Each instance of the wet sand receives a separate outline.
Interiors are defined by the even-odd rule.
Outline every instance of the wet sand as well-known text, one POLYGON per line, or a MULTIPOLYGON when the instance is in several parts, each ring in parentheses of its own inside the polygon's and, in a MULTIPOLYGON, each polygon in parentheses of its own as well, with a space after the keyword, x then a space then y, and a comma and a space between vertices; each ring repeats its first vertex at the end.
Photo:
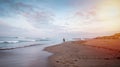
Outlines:
POLYGON ((48 56, 51 56, 52 54, 42 50, 47 46, 50 46, 48 45, 36 45, 38 46, 33 46, 29 47, 21 48, 9 50, 0 50, 0 67, 51 67, 51 65, 49 63, 48 56))
POLYGON ((116 40, 112 39, 114 40, 105 39, 107 40, 103 39, 91 39, 93 40, 79 41, 75 41, 67 42, 60 44, 54 46, 48 47, 45 49, 46 51, 54 53, 54 55, 50 56, 49 61, 50 59, 50 63, 52 64, 52 67, 120 67, 120 51, 119 53, 120 45, 120 40, 116 40), (106 45, 108 46, 105 46, 106 45))

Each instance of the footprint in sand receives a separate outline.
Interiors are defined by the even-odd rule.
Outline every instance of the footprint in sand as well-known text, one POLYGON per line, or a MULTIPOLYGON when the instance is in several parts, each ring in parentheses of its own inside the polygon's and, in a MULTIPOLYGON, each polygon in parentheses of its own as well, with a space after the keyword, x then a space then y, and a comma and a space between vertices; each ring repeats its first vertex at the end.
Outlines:
POLYGON ((59 61, 55 61, 58 63, 59 63, 59 61))
POLYGON ((117 57, 115 58, 120 60, 120 57, 117 57))
POLYGON ((105 60, 110 60, 110 58, 102 58, 105 60))

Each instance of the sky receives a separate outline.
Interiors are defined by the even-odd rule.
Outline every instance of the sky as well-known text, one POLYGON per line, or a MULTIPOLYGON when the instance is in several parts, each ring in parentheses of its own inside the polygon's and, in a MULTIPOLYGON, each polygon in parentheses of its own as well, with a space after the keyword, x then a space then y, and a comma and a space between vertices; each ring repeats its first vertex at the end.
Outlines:
POLYGON ((104 35, 107 35, 115 33, 120 32, 120 19, 119 21, 120 15, 120 0, 0 0, 0 36, 14 36, 33 37, 75 37, 92 37, 104 35))

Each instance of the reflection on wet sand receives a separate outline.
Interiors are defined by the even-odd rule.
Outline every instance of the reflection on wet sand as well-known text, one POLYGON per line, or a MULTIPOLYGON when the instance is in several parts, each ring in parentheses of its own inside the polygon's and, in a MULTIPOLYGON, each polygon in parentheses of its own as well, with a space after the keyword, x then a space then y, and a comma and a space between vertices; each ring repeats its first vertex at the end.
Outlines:
POLYGON ((48 56, 49 56, 52 54, 41 50, 45 49, 43 48, 49 45, 37 45, 39 46, 34 46, 30 47, 22 48, 10 50, 0 50, 0 67, 50 67, 50 65, 48 61, 48 56))

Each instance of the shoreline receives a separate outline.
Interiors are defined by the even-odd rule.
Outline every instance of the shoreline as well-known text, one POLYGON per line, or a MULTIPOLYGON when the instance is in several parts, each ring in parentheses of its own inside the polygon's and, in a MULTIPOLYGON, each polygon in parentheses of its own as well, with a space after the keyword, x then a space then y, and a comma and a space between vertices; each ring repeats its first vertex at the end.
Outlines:
POLYGON ((119 65, 120 59, 120 47, 119 49, 120 42, 119 42, 120 40, 114 40, 116 39, 111 40, 107 39, 89 39, 91 40, 79 41, 72 41, 59 44, 52 46, 47 47, 43 50, 53 53, 53 55, 49 57, 49 61, 52 65, 54 67, 91 67, 89 66, 96 67, 102 67, 100 66, 107 67, 105 66, 112 67, 120 67, 120 63, 119 65), (114 46, 114 44, 116 44, 117 42, 118 44, 114 46), (107 46, 106 48, 106 43, 107 44, 110 44, 108 45, 107 46), (101 44, 100 46, 101 42, 103 42, 102 45, 101 44), (119 47, 116 49, 114 48, 119 47))
POLYGON ((0 48, 0 50, 10 50, 14 49, 23 48, 35 46, 43 45, 45 44, 30 44, 32 45, 28 45, 19 47, 7 48, 0 48))
POLYGON ((52 55, 52 53, 47 52, 43 50, 45 47, 49 46, 49 44, 47 45, 40 45, 28 47, 18 49, 4 50, 0 50, 0 67, 51 67, 51 64, 49 62, 48 57, 52 55))

